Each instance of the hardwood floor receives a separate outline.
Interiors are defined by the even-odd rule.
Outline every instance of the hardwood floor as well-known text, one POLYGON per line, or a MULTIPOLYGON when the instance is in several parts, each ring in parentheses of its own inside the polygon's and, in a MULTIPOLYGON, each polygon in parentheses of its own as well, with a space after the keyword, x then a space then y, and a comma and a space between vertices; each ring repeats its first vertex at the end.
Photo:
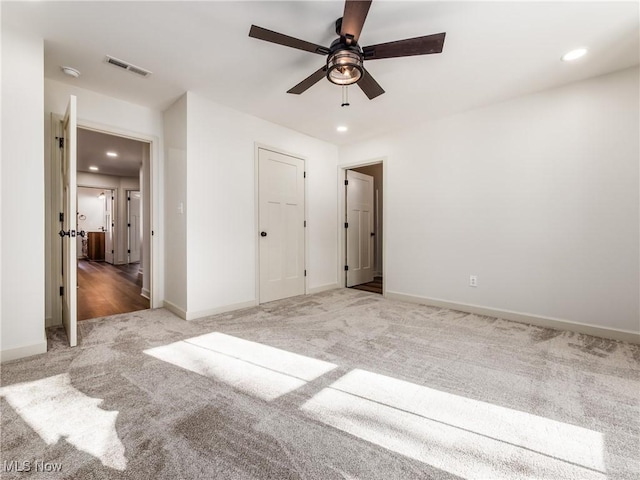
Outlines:
POLYGON ((376 276, 372 282, 354 286, 349 288, 351 288, 371 292, 373 293, 382 294, 383 290, 382 277, 376 276))
POLYGON ((78 320, 83 320, 117 314, 147 309, 149 308, 149 300, 140 295, 142 284, 142 276, 138 273, 139 263, 124 265, 112 265, 105 262, 94 262, 82 259, 78 261, 78 320))

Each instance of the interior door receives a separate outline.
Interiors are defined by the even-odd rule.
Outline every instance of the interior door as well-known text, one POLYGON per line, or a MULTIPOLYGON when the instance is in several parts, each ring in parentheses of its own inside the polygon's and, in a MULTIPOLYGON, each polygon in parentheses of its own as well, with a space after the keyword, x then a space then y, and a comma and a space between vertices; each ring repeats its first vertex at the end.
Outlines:
POLYGON ((114 211, 114 190, 108 190, 104 192, 106 196, 105 203, 105 254, 104 258, 107 263, 114 264, 114 231, 115 221, 113 217, 114 211))
POLYGON ((304 160, 264 149, 259 149, 258 175, 259 199, 259 269, 260 287, 259 302, 263 303, 283 298, 304 294, 305 289, 304 274, 304 160))
POLYGON ((61 165, 62 171, 63 213, 61 234, 62 240, 62 314, 63 324, 71 347, 77 346, 77 242, 76 238, 77 224, 77 183, 76 160, 77 140, 76 97, 71 95, 63 121, 63 152, 61 165))
POLYGON ((347 169, 346 174, 347 186, 346 199, 347 209, 346 218, 347 226, 346 231, 347 243, 347 287, 370 282, 374 280, 374 253, 373 248, 374 242, 373 207, 374 177, 347 169))
POLYGON ((141 212, 141 195, 139 191, 127 191, 128 205, 128 243, 129 263, 133 263, 140 262, 141 244, 140 214, 141 212))

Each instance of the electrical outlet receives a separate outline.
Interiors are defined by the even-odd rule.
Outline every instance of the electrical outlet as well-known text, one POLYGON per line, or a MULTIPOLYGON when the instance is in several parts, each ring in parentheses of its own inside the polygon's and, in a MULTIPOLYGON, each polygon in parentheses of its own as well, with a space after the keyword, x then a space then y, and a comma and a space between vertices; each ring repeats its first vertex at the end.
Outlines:
POLYGON ((477 287, 478 285, 478 276, 476 275, 470 275, 469 280, 469 286, 472 287, 477 287))

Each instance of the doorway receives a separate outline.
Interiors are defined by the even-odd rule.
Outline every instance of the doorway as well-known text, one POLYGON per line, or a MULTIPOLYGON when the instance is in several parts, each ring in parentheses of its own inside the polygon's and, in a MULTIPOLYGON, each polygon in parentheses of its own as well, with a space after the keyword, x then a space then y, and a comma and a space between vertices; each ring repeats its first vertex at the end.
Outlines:
POLYGON ((85 128, 78 128, 77 143, 77 230, 86 232, 83 238, 79 236, 77 272, 77 317, 79 321, 146 309, 150 308, 149 297, 143 295, 145 280, 143 262, 144 236, 143 204, 151 202, 143 197, 150 194, 143 184, 144 159, 149 157, 150 143, 85 128))
POLYGON ((343 169, 344 175, 344 244, 343 248, 345 261, 344 280, 347 287, 379 294, 384 293, 383 270, 383 202, 384 166, 383 161, 371 164, 343 169))
MULTIPOLYGON (((120 280, 127 275, 120 270, 129 268, 128 263, 122 261, 122 250, 118 245, 127 245, 126 228, 119 228, 118 223, 127 217, 120 212, 127 212, 123 193, 127 190, 141 191, 141 214, 142 248, 139 271, 143 271, 142 286, 136 285, 136 297, 142 297, 148 302, 143 308, 160 307, 161 299, 157 291, 162 285, 158 270, 153 267, 161 258, 155 245, 153 228, 157 221, 158 198, 153 193, 158 191, 159 179, 157 162, 159 157, 158 137, 148 135, 88 121, 77 121, 77 96, 69 95, 65 116, 51 113, 51 199, 48 222, 50 222, 50 259, 48 295, 51 300, 51 317, 46 322, 47 326, 64 325, 70 347, 78 345, 78 279, 78 267, 77 240, 79 213, 77 207, 77 193, 78 183, 82 187, 94 187, 112 191, 111 216, 114 247, 105 252, 105 260, 109 259, 118 270, 120 280), (136 180, 133 184, 122 179, 123 157, 100 142, 100 138, 131 140, 139 147, 136 172, 123 177, 136 180), (78 168, 78 147, 84 143, 78 137, 103 134, 92 141, 84 142, 90 151, 90 155, 81 155, 82 162, 78 168)), ((94 266, 107 266, 111 264, 104 262, 95 262, 94 266)), ((105 282, 98 282, 98 287, 104 287, 105 282)), ((143 307, 128 309, 133 312, 143 307)), ((100 303, 92 300, 92 306, 100 303)), ((94 318, 102 314, 88 316, 94 318)))

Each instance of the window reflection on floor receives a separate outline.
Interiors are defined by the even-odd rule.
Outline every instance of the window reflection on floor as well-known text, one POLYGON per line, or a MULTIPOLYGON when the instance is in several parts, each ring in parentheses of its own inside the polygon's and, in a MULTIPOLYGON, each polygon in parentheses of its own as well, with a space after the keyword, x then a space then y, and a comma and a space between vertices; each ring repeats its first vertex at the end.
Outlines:
POLYGON ((239 390, 265 400, 271 400, 297 389, 314 379, 336 368, 334 364, 220 333, 215 332, 171 344, 146 350, 147 354, 191 371, 223 382, 239 390))
POLYGON ((302 410, 317 420, 380 446, 465 478, 560 478, 605 479, 602 435, 594 431, 519 411, 463 397, 362 370, 353 370, 317 394, 302 406, 302 410))
POLYGON ((104 466, 119 470, 125 470, 127 464, 124 447, 118 436, 115 425, 118 411, 106 411, 99 407, 104 400, 87 396, 72 385, 69 374, 62 374, 35 381, 20 383, 0 388, 0 394, 22 418, 48 445, 52 445, 63 439, 76 448, 100 460, 104 466))

